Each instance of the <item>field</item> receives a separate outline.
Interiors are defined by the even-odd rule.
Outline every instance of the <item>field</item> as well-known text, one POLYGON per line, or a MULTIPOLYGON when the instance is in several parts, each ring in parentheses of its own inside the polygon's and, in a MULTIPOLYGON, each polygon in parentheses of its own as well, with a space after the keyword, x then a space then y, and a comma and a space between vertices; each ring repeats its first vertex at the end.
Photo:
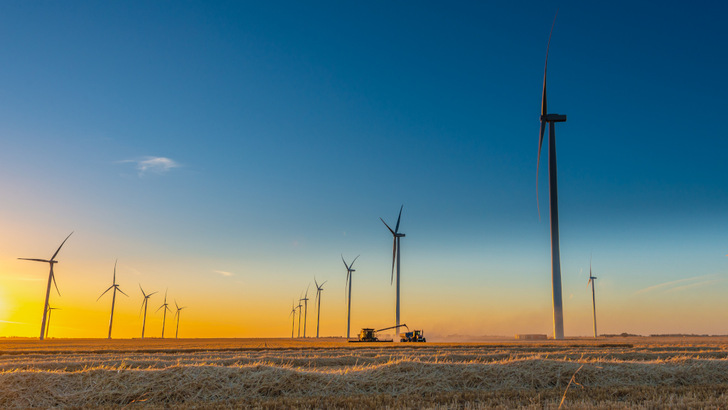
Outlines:
POLYGON ((0 339, 0 407, 125 407, 178 408, 183 407, 229 408, 534 408, 643 408, 726 408, 728 404, 728 338, 639 338, 579 339, 560 341, 439 344, 350 344, 341 339, 244 339, 46 340, 0 339))

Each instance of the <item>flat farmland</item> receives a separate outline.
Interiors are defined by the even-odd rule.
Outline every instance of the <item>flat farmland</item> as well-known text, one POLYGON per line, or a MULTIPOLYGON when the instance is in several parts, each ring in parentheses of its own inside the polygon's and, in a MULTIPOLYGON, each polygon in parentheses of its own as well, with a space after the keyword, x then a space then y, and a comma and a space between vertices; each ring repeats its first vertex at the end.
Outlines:
POLYGON ((561 341, 514 341, 496 340, 486 343, 433 343, 421 344, 387 343, 351 344, 342 339, 175 339, 113 340, 52 339, 48 340, 0 339, 0 407, 54 407, 241 408, 559 408, 726 408, 728 404, 728 338, 636 338, 576 339, 561 341))

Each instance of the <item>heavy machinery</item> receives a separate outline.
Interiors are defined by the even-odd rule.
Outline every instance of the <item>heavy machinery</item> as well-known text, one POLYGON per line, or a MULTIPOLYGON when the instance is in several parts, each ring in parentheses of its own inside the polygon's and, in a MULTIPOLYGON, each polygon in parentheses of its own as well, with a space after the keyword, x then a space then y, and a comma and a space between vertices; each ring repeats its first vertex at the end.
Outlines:
POLYGON ((401 342, 426 342, 426 338, 424 336, 423 330, 414 330, 410 332, 400 333, 401 342))
POLYGON ((400 327, 405 327, 409 330, 406 324, 400 325, 376 330, 372 328, 362 328, 358 338, 358 340, 349 340, 349 342, 393 342, 392 339, 383 340, 379 340, 377 333, 383 331, 392 329, 396 329, 400 327))

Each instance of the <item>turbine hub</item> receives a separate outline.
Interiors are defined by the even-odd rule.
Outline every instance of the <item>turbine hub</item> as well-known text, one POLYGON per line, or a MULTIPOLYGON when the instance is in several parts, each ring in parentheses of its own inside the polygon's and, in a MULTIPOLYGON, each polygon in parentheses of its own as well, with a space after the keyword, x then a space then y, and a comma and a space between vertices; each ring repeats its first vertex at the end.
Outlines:
POLYGON ((396 232, 395 237, 405 237, 406 235, 402 233, 397 233, 396 232))
POLYGON ((565 122, 567 117, 565 116, 567 115, 553 114, 547 114, 541 116, 541 121, 552 122, 565 122))

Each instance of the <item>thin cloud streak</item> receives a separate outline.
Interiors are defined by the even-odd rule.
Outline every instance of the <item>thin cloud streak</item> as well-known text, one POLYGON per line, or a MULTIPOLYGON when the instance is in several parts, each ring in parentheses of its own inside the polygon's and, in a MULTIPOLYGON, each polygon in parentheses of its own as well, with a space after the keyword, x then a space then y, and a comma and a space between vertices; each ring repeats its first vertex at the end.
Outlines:
POLYGON ((140 159, 132 159, 119 161, 119 163, 131 163, 135 164, 140 177, 147 173, 151 172, 161 174, 168 172, 172 169, 180 167, 180 164, 170 158, 164 157, 156 157, 148 156, 140 159))
MULTIPOLYGON (((717 274, 713 274, 711 275, 704 275, 688 278, 681 279, 651 286, 637 291, 633 295, 637 295, 649 292, 660 289, 666 288, 682 283, 695 281, 706 278, 713 277, 717 276, 717 274)), ((687 288, 693 285, 688 285, 680 287, 678 288, 687 288)))
POLYGON ((671 292, 676 292, 688 289, 693 288, 699 287, 715 283, 723 281, 722 277, 717 279, 709 280, 691 284, 682 286, 667 290, 666 293, 671 292))
POLYGON ((234 274, 230 272, 225 271, 215 270, 214 272, 226 277, 230 277, 235 275, 234 274))

